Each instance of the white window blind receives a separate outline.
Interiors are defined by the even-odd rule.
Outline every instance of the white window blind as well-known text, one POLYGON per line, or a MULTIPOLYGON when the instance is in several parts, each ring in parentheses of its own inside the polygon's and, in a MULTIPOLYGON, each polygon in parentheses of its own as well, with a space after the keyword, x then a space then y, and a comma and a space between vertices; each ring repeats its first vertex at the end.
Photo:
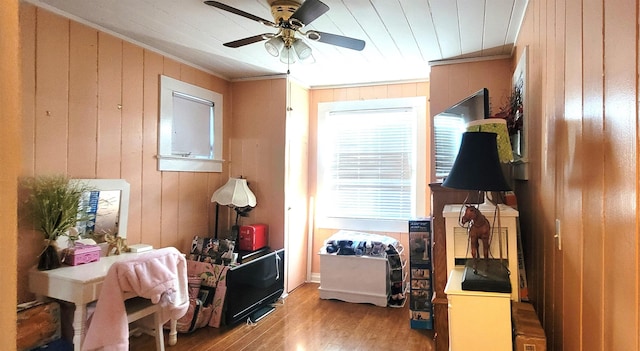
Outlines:
POLYGON ((415 206, 414 186, 415 112, 405 109, 391 109, 389 110, 349 111, 336 113, 330 113, 326 121, 327 139, 331 151, 324 154, 327 156, 323 189, 331 205, 326 208, 326 216, 333 217, 371 219, 407 219, 411 217, 415 206))
POLYGON ((435 173, 436 179, 444 179, 449 173, 457 156, 461 141, 462 134, 465 130, 465 121, 459 116, 442 113, 434 116, 434 134, 435 156, 435 173))
POLYGON ((428 150, 426 144, 427 126, 426 97, 330 102, 318 104, 318 141, 317 188, 315 200, 315 224, 319 228, 389 232, 407 232, 407 219, 426 216, 427 182, 427 171, 426 162, 428 150))
POLYGON ((213 102, 177 92, 173 92, 173 114, 175 117, 172 124, 171 153, 173 155, 198 158, 213 159, 214 140, 214 106, 213 102))

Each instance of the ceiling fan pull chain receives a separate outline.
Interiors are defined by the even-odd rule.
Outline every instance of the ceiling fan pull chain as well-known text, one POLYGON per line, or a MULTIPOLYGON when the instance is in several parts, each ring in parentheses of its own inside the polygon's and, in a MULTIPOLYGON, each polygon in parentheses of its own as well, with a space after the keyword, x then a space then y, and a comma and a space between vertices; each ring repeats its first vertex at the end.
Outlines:
POLYGON ((287 76, 291 75, 290 74, 290 55, 287 55, 287 76))

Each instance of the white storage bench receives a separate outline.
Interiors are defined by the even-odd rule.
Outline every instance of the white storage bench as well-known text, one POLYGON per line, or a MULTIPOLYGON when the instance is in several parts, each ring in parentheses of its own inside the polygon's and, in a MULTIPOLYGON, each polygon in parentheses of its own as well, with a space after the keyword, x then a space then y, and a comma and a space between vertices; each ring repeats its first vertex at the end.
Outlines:
MULTIPOLYGON (((327 253, 326 245, 320 250, 320 281, 319 294, 321 299, 335 299, 353 303, 369 303, 383 307, 387 306, 391 289, 389 260, 385 252, 381 256, 367 255, 339 255, 335 253, 327 253)), ((398 242, 393 238, 376 235, 374 241, 381 238, 388 244, 399 246, 398 242)), ((328 242, 337 238, 348 238, 351 232, 340 231, 326 241, 328 242)), ((354 232, 358 235, 374 235, 354 232)), ((401 247, 398 252, 401 254, 401 247)))

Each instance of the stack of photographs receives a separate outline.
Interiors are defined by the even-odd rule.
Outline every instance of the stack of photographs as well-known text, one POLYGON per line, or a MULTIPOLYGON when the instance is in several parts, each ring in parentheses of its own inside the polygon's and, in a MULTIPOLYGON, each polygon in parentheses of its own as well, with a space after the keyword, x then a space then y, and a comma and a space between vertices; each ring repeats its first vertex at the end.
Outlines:
POLYGON ((235 242, 230 240, 224 239, 220 240, 211 238, 195 236, 192 242, 189 258, 191 260, 215 264, 229 264, 233 255, 235 244, 235 242))

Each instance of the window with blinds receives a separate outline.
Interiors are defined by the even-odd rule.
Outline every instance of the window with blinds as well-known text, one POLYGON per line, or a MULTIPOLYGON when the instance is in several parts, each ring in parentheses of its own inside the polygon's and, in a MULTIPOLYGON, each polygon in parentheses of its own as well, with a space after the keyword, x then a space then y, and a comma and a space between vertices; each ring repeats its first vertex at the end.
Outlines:
POLYGON ((434 125, 435 165, 435 175, 437 180, 441 180, 448 176, 456 157, 460 146, 462 134, 465 130, 465 120, 459 115, 442 113, 435 116, 433 121, 434 125))
POLYGON ((419 204, 417 193, 419 186, 417 182, 419 172, 417 163, 418 155, 424 155, 425 151, 418 152, 418 136, 426 133, 418 133, 419 120, 427 117, 418 113, 422 110, 411 104, 400 105, 394 98, 386 106, 377 101, 378 106, 362 104, 352 109, 329 108, 319 115, 318 162, 318 225, 330 228, 360 230, 397 231, 399 225, 406 232, 406 220, 421 214, 418 210, 424 208, 423 201, 419 204))
POLYGON ((160 99, 158 147, 158 170, 162 171, 213 172, 222 172, 222 165, 223 145, 222 141, 223 107, 223 95, 167 76, 161 75, 160 82, 160 99))

